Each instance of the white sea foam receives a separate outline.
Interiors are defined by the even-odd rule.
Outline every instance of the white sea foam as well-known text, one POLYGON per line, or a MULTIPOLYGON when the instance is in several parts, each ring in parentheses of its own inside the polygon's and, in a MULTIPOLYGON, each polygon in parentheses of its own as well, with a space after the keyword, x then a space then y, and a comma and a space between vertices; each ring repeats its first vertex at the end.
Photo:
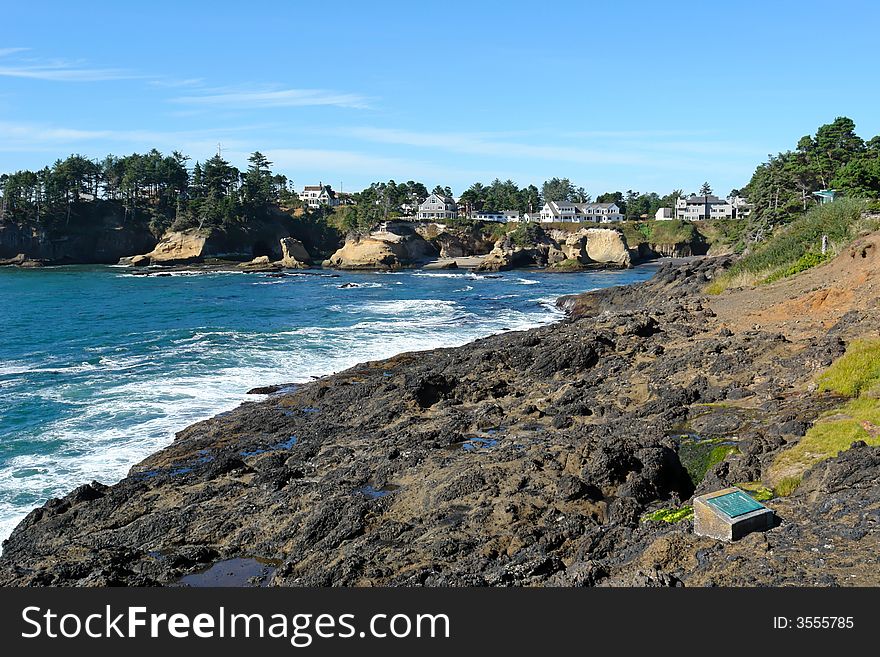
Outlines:
POLYGON ((441 272, 421 271, 417 271, 412 273, 413 276, 419 276, 433 278, 467 279, 474 280, 483 280, 487 277, 471 272, 441 272))
MULTIPOLYGON (((301 382, 342 370, 364 361, 380 359, 403 352, 455 346, 503 330, 523 330, 553 321, 562 314, 555 307, 555 297, 536 297, 533 312, 519 300, 516 307, 478 315, 451 299, 374 299, 356 302, 362 295, 342 296, 335 292, 338 302, 324 308, 351 317, 343 326, 319 325, 260 331, 203 326, 185 331, 149 331, 130 333, 125 345, 136 342, 142 350, 134 354, 121 347, 88 346, 96 361, 57 365, 16 361, 0 366, 0 376, 16 377, 39 373, 78 374, 49 385, 35 386, 14 394, 29 394, 75 410, 41 428, 33 438, 46 446, 9 459, 0 470, 0 538, 6 537, 31 507, 41 504, 48 495, 60 495, 91 479, 110 484, 125 476, 131 466, 171 442, 176 431, 247 401, 244 391, 266 383, 301 382)), ((485 278, 471 273, 415 273, 411 275, 434 275, 471 281, 485 278)), ((512 298, 517 295, 501 294, 498 299, 512 298)), ((469 283, 461 291, 474 289, 469 283)))

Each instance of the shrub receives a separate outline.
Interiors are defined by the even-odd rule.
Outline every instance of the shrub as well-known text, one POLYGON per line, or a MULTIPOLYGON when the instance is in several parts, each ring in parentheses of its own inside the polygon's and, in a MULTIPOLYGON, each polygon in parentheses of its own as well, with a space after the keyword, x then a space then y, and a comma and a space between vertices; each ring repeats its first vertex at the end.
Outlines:
POLYGON ((730 278, 726 281, 718 279, 708 286, 706 293, 718 294, 731 285, 738 275, 752 277, 758 282, 769 282, 804 271, 823 262, 829 255, 822 256, 820 250, 823 236, 827 236, 830 245, 839 245, 849 242, 864 228, 862 214, 866 206, 864 201, 850 198, 841 198, 831 203, 818 205, 774 234, 768 241, 738 261, 727 274, 730 278))
POLYGON ((780 279, 792 276, 825 262, 831 258, 831 253, 827 252, 824 254, 811 251, 803 255, 794 264, 776 271, 761 280, 762 283, 770 283, 780 279))
POLYGON ((538 224, 530 222, 525 223, 520 223, 514 230, 509 233, 512 242, 518 246, 527 247, 535 244, 541 240, 544 236, 544 231, 538 224))

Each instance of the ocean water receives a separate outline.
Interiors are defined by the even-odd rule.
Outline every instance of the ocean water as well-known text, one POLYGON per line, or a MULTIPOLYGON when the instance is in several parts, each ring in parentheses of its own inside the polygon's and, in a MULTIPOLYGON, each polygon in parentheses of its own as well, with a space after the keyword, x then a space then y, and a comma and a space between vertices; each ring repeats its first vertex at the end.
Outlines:
POLYGON ((131 466, 172 441, 175 431, 256 397, 244 395, 248 389, 261 385, 304 381, 366 361, 409 351, 456 345, 497 332, 535 327, 561 318, 553 303, 559 295, 646 280, 655 267, 643 266, 631 270, 565 274, 519 271, 488 276, 463 272, 338 273, 322 272, 273 278, 261 274, 182 272, 169 276, 139 276, 119 267, 56 267, 37 270, 0 269, 0 538, 5 538, 30 509, 81 484, 95 480, 110 484, 122 478, 131 466))

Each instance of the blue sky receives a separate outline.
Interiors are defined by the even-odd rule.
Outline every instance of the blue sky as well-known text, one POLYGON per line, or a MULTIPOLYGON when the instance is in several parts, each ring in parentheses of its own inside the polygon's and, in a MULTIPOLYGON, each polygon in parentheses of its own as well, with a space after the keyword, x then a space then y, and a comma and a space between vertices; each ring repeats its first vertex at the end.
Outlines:
POLYGON ((594 195, 612 190, 695 191, 705 179, 721 194, 746 183, 756 164, 841 114, 853 118, 863 138, 880 134, 880 93, 876 30, 880 20, 880 3, 867 1, 607 2, 220 2, 74 2, 5 3, 0 41, 0 171, 37 167, 74 152, 91 157, 176 148, 198 160, 213 155, 221 143, 224 157, 243 167, 248 153, 260 149, 299 186, 323 181, 352 192, 376 180, 415 180, 451 186, 457 195, 473 181, 510 178, 523 185, 565 175, 594 195))

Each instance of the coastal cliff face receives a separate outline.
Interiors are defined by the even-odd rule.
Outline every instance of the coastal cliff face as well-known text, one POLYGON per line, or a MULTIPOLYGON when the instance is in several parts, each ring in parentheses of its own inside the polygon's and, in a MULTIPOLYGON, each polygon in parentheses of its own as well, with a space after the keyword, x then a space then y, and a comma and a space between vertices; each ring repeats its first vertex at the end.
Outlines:
POLYGON ((526 266, 541 266, 574 268, 592 265, 626 268, 632 265, 632 259, 625 238, 621 232, 613 229, 589 228, 572 233, 560 230, 540 231, 538 237, 526 240, 517 240, 514 234, 509 234, 497 241, 494 247, 477 269, 481 271, 497 271, 526 266))
POLYGON ((12 259, 21 254, 28 260, 59 264, 116 263, 121 257, 151 250, 158 242, 145 225, 132 222, 125 222, 123 217, 109 211, 90 216, 88 221, 74 214, 70 225, 51 228, 31 223, 0 222, 0 260, 12 259))
POLYGON ((207 258, 242 260, 250 260, 254 258, 266 258, 270 261, 280 261, 286 258, 296 266, 302 266, 311 260, 302 242, 291 236, 295 225, 290 216, 283 213, 277 213, 264 220, 249 222, 247 226, 228 230, 195 228, 182 231, 168 231, 150 252, 138 256, 140 261, 129 258, 123 260, 123 264, 177 265, 203 262, 207 258), (292 256, 290 249, 294 249, 300 257, 292 256))
POLYGON ((420 223, 415 226, 416 232, 436 248, 441 258, 454 258, 484 255, 491 251, 495 242, 485 230, 481 230, 478 226, 464 227, 453 227, 435 223, 420 223))
POLYGON ((375 231, 367 235, 352 234, 347 237, 345 244, 324 262, 324 266, 340 269, 357 270, 391 270, 419 263, 438 255, 438 251, 420 235, 412 230, 401 233, 375 231))
MULTIPOLYGON (((776 285, 767 298, 749 291, 709 301, 701 291, 731 260, 720 258, 663 266, 649 283, 563 298, 571 319, 535 330, 500 334, 457 348, 407 354, 363 365, 265 398, 181 431, 173 444, 134 467, 117 485, 87 484, 31 513, 5 543, 0 565, 0 583, 10 585, 168 585, 232 559, 261 560, 263 583, 274 585, 595 585, 599 586, 880 584, 876 560, 880 511, 880 448, 858 445, 807 470, 796 493, 770 502, 782 521, 778 527, 730 545, 694 535, 689 520, 673 524, 641 520, 647 510, 681 505, 696 493, 737 483, 760 481, 780 452, 800 442, 809 425, 841 400, 815 391, 814 376, 838 358, 853 339, 880 330, 880 319, 870 299, 817 310, 801 324, 767 313, 780 306, 774 295, 815 295, 815 289, 776 285), (687 450, 734 446, 708 465, 687 450)), ((838 280, 877 300, 876 279, 857 272, 838 280)), ((833 289, 831 269, 818 275, 833 289)))

